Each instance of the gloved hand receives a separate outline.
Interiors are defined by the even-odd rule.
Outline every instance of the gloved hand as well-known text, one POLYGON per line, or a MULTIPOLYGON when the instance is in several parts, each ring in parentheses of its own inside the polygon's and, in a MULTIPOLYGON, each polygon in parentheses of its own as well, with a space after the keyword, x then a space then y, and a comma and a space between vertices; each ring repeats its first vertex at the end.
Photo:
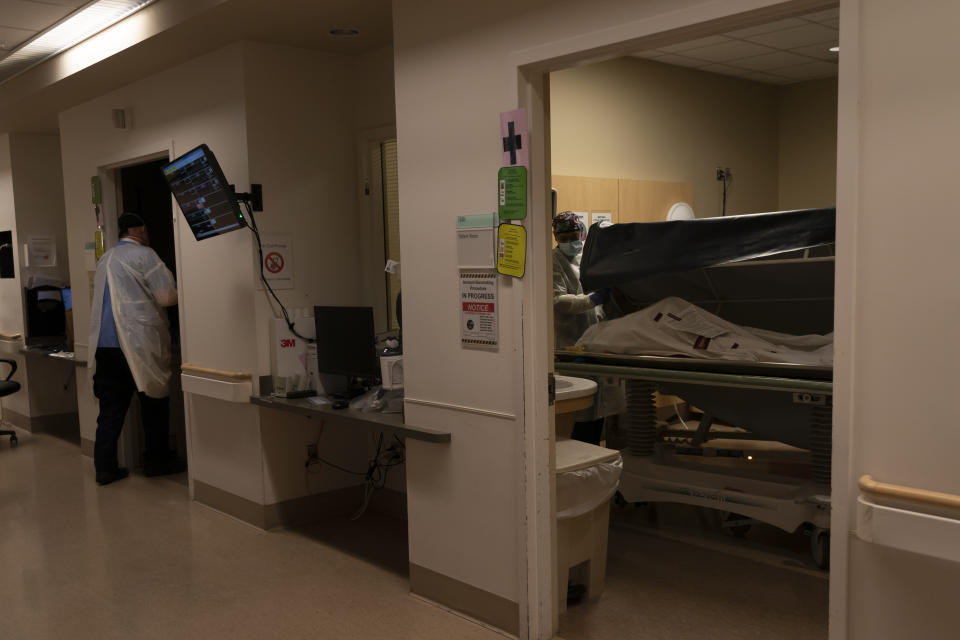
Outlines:
POLYGON ((603 305, 609 298, 609 290, 604 288, 599 290, 595 291, 588 296, 591 302, 596 306, 603 305))

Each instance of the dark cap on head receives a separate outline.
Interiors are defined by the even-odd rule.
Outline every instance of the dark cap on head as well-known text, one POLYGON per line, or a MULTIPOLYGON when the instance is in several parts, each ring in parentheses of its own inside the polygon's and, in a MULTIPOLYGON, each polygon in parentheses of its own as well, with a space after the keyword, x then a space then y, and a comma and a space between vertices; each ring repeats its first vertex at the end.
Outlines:
POLYGON ((145 222, 139 215, 132 213, 123 213, 118 219, 118 226, 119 236, 122 237, 132 228, 145 226, 145 222))

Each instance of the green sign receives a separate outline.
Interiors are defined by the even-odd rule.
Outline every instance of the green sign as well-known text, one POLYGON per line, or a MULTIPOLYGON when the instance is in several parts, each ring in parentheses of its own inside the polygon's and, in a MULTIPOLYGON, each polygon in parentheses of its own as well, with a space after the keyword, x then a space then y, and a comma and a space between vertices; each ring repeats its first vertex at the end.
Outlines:
POLYGON ((102 197, 101 182, 99 176, 94 176, 90 178, 91 182, 91 186, 92 204, 98 205, 102 203, 102 197))
POLYGON ((523 166, 502 167, 498 173, 499 201, 498 213, 501 220, 524 220, 527 215, 527 169, 523 166))

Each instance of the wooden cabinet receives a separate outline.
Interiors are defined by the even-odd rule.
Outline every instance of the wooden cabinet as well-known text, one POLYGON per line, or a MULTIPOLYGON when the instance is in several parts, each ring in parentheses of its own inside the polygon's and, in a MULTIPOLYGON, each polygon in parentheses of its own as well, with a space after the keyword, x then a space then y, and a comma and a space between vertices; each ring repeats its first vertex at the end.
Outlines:
POLYGON ((684 182, 672 182, 554 175, 552 185, 558 192, 558 211, 568 210, 589 213, 591 225, 595 214, 610 213, 613 223, 664 221, 671 206, 677 202, 685 202, 694 207, 692 184, 684 182))

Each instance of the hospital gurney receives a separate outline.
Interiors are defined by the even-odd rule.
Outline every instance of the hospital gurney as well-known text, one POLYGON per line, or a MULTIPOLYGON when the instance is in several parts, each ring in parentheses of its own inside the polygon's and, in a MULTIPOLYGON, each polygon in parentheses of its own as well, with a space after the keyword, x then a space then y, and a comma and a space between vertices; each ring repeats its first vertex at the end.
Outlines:
MULTIPOLYGON (((585 352, 558 352, 556 371, 571 375, 625 379, 628 407, 620 422, 625 435, 621 492, 628 502, 675 502, 718 509, 731 514, 727 525, 735 531, 756 520, 793 532, 802 527, 811 535, 811 551, 817 564, 826 568, 829 558, 830 467, 832 434, 832 367, 780 362, 733 361, 585 352), (679 397, 704 413, 694 430, 658 423, 653 392, 679 397), (747 443, 774 441, 792 446, 790 457, 804 464, 791 466, 789 474, 774 462, 760 465, 762 454, 750 455, 747 443), (717 422, 738 429, 718 431, 717 422), (723 448, 709 446, 722 439, 723 448)), ((611 289, 611 302, 604 308, 608 318, 619 317, 670 296, 679 296, 728 321, 752 327, 797 334, 832 332, 833 312, 833 261, 834 209, 820 209, 698 220, 591 227, 583 257, 581 279, 585 290, 611 289)))

